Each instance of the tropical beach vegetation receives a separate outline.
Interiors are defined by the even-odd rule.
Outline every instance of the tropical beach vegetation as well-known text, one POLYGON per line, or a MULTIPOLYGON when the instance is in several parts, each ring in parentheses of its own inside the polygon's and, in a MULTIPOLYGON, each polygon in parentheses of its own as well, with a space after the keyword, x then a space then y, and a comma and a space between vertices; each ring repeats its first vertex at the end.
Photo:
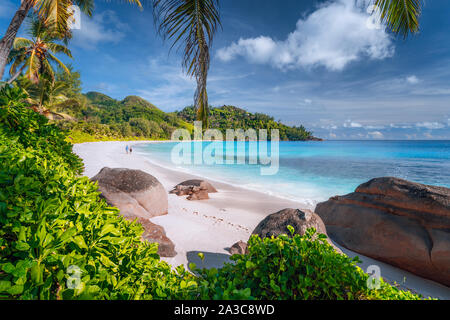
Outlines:
POLYGON ((382 283, 382 290, 369 290, 366 284, 369 276, 360 270, 350 258, 339 254, 319 236, 313 239, 313 229, 307 236, 290 238, 283 236, 262 241, 254 237, 250 242, 250 254, 246 256, 235 256, 236 264, 227 264, 223 269, 199 270, 196 277, 179 266, 175 271, 157 255, 157 245, 141 241, 142 228, 139 224, 127 221, 101 199, 96 185, 80 175, 83 168, 81 160, 71 151, 72 145, 66 142, 64 132, 21 102, 24 94, 20 88, 4 87, 0 94, 0 187, 0 297, 19 299, 219 299, 227 298, 244 299, 414 299, 419 297, 400 290, 388 284, 382 283), (289 276, 292 271, 298 272, 300 266, 303 271, 297 280, 289 276), (82 286, 70 286, 78 280, 82 281, 82 286))
MULTIPOLYGON (((166 113, 140 97, 131 96, 119 101, 97 92, 82 94, 80 74, 59 61, 53 53, 71 54, 63 44, 71 38, 68 24, 70 4, 78 4, 87 15, 92 15, 93 1, 55 1, 25 0, 21 5, 0 44, 0 78, 8 62, 13 62, 10 72, 12 85, 3 84, 0 96, 0 298, 15 299, 311 299, 420 299, 417 295, 403 291, 381 280, 381 289, 375 290, 367 286, 369 276, 356 266, 356 261, 337 253, 324 239, 324 235, 316 235, 312 229, 304 237, 283 235, 277 238, 252 238, 249 243, 249 255, 234 255, 233 262, 220 269, 199 270, 192 264, 190 272, 181 267, 174 270, 157 255, 157 245, 141 241, 142 227, 121 217, 117 209, 110 207, 100 196, 96 185, 82 175, 83 163, 72 151, 71 143, 107 139, 168 139, 175 128, 192 129, 192 120, 199 119, 207 126, 223 130, 234 127, 260 129, 280 129, 281 139, 296 140, 312 139, 312 134, 303 127, 289 127, 264 114, 252 114, 235 107, 209 108, 206 88, 209 65, 209 49, 215 31, 220 25, 216 0, 168 1, 154 1, 155 14, 163 36, 184 46, 184 70, 198 81, 193 106, 174 113, 166 113), (16 38, 17 32, 30 10, 33 10, 31 39, 16 38), (82 286, 75 285, 79 279, 82 286)), ((394 32, 404 34, 417 31, 420 1, 377 1, 383 19, 394 32)), ((129 1, 140 6, 139 0, 129 1)))

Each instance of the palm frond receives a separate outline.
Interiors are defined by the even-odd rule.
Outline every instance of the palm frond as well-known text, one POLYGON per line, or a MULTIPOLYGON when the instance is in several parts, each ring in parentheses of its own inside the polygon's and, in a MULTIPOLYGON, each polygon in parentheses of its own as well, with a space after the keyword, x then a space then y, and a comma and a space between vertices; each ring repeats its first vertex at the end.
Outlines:
POLYGON ((17 37, 14 39, 13 48, 14 49, 18 49, 30 46, 34 43, 30 40, 25 38, 17 37))
POLYGON ((70 70, 66 67, 64 63, 57 58, 56 56, 49 52, 47 52, 48 56, 48 60, 53 61, 51 62, 55 62, 68 74, 70 74, 70 70))
POLYGON ((94 4, 94 0, 74 0, 75 4, 80 8, 80 10, 88 16, 91 17, 94 10, 95 5, 94 4))
POLYGON ((70 49, 63 45, 51 42, 49 43, 47 43, 47 48, 54 53, 63 53, 69 57, 72 58, 72 55, 70 49))
POLYGON ((53 25, 55 28, 57 30, 63 34, 69 29, 68 26, 70 15, 71 17, 70 7, 72 4, 72 0, 36 0, 36 3, 34 7, 39 16, 41 21, 48 25, 53 25))
POLYGON ((25 74, 26 74, 27 78, 31 80, 34 84, 39 82, 39 70, 41 69, 40 62, 36 55, 35 51, 33 51, 24 63, 27 65, 27 70, 25 74))
MULTIPOLYGON (((17 68, 22 65, 25 60, 26 60, 26 56, 22 54, 18 54, 17 57, 12 56, 13 60, 12 58, 13 63, 11 65, 10 70, 10 74, 11 76, 15 74, 17 72, 17 68)), ((14 52, 11 53, 14 54, 14 52)), ((11 58, 11 55, 10 56, 11 58)))
POLYGON ((394 34, 401 34, 405 39, 410 33, 413 34, 419 32, 419 19, 421 14, 423 2, 422 0, 375 0, 374 5, 380 14, 380 19, 394 34))

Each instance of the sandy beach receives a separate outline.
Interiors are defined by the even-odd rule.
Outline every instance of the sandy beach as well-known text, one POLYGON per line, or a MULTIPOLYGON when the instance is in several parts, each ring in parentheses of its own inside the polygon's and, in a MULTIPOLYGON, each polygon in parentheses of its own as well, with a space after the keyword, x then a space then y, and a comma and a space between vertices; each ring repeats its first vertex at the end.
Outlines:
MULTIPOLYGON (((219 267, 230 258, 227 249, 239 240, 247 241, 257 224, 268 215, 286 208, 315 209, 305 204, 218 182, 212 182, 219 192, 215 194, 210 194, 211 199, 204 201, 188 201, 184 198, 169 194, 169 210, 168 215, 152 219, 153 222, 164 227, 168 236, 176 245, 177 256, 171 259, 163 258, 173 266, 194 262, 201 267, 219 267), (205 260, 203 264, 197 256, 198 251, 205 254, 205 260)), ((138 143, 114 142, 101 142, 74 145, 74 151, 83 159, 85 166, 85 176, 94 177, 103 167, 140 169, 156 177, 163 185, 168 192, 177 184, 186 180, 200 177, 158 166, 146 157, 135 154, 129 156, 125 152, 125 144, 133 145, 138 143)), ((369 265, 378 265, 381 269, 381 274, 385 279, 402 284, 402 287, 410 289, 423 295, 443 299, 450 299, 450 288, 416 276, 408 272, 358 254, 363 262, 361 266, 365 271, 369 265)), ((348 256, 355 256, 355 253, 342 249, 348 256)))

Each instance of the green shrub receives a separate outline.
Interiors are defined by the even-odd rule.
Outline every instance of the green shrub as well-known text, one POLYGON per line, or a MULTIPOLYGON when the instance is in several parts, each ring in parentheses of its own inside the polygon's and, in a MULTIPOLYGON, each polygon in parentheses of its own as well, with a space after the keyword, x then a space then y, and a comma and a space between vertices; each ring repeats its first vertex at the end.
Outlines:
POLYGON ((315 230, 310 228, 305 236, 296 235, 291 238, 286 235, 282 235, 277 238, 267 238, 263 240, 254 234, 249 241, 248 246, 249 253, 245 255, 234 255, 231 259, 235 262, 227 264, 222 269, 196 270, 202 279, 200 288, 203 299, 242 299, 283 300, 287 299, 316 300, 322 299, 329 300, 382 299, 418 299, 419 297, 408 292, 402 291, 381 280, 379 289, 368 290, 367 281, 369 276, 356 266, 357 259, 351 259, 344 255, 337 253, 331 245, 327 243, 325 235, 315 235, 315 230))
MULTIPOLYGON (((173 271, 167 263, 161 261, 157 253, 157 245, 141 241, 142 227, 138 224, 124 220, 118 213, 117 209, 108 207, 105 201, 100 199, 96 186, 87 179, 78 176, 82 169, 82 161, 71 152, 71 145, 64 141, 65 137, 57 127, 47 124, 47 120, 33 111, 24 107, 20 100, 12 102, 3 104, 0 108, 0 298, 17 299, 175 299, 190 298, 196 285, 195 278, 182 268, 173 271)), ((10 91, 2 94, 14 94, 10 91)))

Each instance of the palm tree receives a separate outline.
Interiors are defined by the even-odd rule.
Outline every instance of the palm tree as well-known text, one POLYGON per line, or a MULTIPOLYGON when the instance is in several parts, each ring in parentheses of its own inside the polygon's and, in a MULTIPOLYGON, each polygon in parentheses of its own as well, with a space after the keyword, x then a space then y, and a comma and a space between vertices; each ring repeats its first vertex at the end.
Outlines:
POLYGON ((49 78, 45 75, 41 75, 38 83, 36 84, 29 83, 28 87, 25 89, 29 96, 27 100, 37 111, 43 114, 48 118, 54 119, 57 118, 71 118, 65 114, 61 114, 60 111, 69 108, 80 107, 80 103, 77 99, 69 98, 66 94, 68 87, 67 83, 60 81, 55 81, 49 78))
POLYGON ((12 83, 24 70, 28 79, 37 84, 40 74, 45 74, 54 80, 54 72, 51 63, 55 63, 61 67, 65 72, 70 73, 69 69, 54 55, 58 53, 62 53, 72 58, 70 50, 65 46, 56 42, 59 38, 59 34, 52 28, 47 26, 42 20, 34 19, 31 22, 29 32, 31 39, 21 38, 17 37, 14 41, 13 48, 7 61, 8 63, 12 63, 10 70, 11 79, 7 83, 12 83))
MULTIPOLYGON (((71 8, 72 5, 77 5, 81 10, 83 12, 89 16, 91 16, 94 8, 94 0, 22 0, 20 7, 16 12, 4 36, 0 41, 0 81, 3 77, 9 54, 11 50, 18 31, 29 12, 32 8, 37 13, 41 20, 50 25, 55 25, 62 36, 68 36, 70 19, 72 15, 71 8)), ((140 7, 142 7, 140 0, 126 0, 130 3, 136 4, 140 7)))
POLYGON ((196 77, 197 87, 194 99, 197 112, 197 118, 203 122, 203 127, 208 128, 208 107, 207 80, 210 62, 210 55, 209 51, 215 32, 219 26, 221 26, 218 7, 218 0, 153 0, 153 4, 155 20, 159 25, 158 30, 164 39, 168 39, 172 40, 172 49, 177 43, 180 47, 184 47, 183 64, 186 73, 192 77, 196 77))

